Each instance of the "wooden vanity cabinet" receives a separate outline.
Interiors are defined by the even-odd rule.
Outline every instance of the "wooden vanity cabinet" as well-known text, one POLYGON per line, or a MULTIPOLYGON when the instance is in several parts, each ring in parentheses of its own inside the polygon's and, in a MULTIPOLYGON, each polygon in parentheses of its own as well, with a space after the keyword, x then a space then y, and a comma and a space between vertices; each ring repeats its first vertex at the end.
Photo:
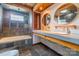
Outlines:
POLYGON ((14 43, 6 43, 4 44, 0 44, 0 49, 2 49, 12 47, 14 46, 14 43))
MULTIPOLYGON (((40 42, 42 43, 51 49, 55 51, 61 55, 68 56, 79 56, 79 52, 74 50, 74 49, 69 48, 58 43, 51 41, 46 38, 46 36, 42 35, 38 35, 36 36, 40 37, 40 42)), ((54 39, 56 38, 51 38, 54 39)))
POLYGON ((14 42, 2 44, 0 44, 0 49, 10 48, 13 47, 17 47, 15 48, 20 47, 31 47, 32 45, 32 39, 26 39, 28 40, 23 40, 14 42))
POLYGON ((21 47, 31 47, 32 45, 32 39, 27 39, 29 40, 23 40, 15 42, 14 41, 14 46, 21 47))
POLYGON ((40 42, 40 37, 34 34, 33 35, 33 44, 36 44, 40 42))
POLYGON ((54 42, 48 41, 50 40, 43 39, 39 40, 42 41, 40 42, 47 46, 51 49, 62 55, 66 56, 75 55, 79 55, 79 53, 75 51, 74 50, 67 47, 61 45, 54 42))

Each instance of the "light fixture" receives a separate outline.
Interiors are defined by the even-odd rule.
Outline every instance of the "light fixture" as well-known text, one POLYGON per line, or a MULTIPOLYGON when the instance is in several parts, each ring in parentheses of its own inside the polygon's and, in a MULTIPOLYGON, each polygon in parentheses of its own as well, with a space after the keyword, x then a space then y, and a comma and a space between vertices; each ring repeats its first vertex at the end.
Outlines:
POLYGON ((38 8, 41 10, 44 8, 42 7, 38 8))

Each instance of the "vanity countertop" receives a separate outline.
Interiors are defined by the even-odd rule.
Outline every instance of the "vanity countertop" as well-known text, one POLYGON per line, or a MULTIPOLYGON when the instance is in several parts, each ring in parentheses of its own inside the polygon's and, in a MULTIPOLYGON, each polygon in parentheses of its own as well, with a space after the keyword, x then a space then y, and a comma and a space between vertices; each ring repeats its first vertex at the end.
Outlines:
POLYGON ((27 35, 23 35, 19 36, 15 36, 9 37, 4 37, 0 39, 0 44, 8 43, 12 42, 21 41, 19 40, 24 40, 31 39, 31 36, 27 35))
POLYGON ((50 37, 57 38, 57 39, 69 42, 79 45, 79 35, 77 34, 59 34, 50 32, 46 32, 39 30, 34 30, 36 31, 32 31, 35 33, 44 35, 50 37))

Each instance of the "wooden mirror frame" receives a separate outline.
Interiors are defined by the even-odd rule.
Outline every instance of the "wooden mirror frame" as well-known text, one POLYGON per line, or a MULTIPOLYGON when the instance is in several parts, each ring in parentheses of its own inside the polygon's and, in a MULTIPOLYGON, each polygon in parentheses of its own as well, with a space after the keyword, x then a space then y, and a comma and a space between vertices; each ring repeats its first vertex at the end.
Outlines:
POLYGON ((43 17, 42 20, 42 24, 43 22, 44 26, 49 25, 50 21, 51 21, 51 17, 50 14, 46 13, 43 17))
POLYGON ((77 14, 76 15, 77 9, 77 8, 74 4, 70 3, 66 3, 68 4, 65 4, 61 6, 57 9, 55 13, 54 18, 57 22, 58 24, 58 17, 60 17, 62 19, 66 19, 66 23, 68 23, 72 22, 77 14), (67 15, 70 15, 67 13, 66 15, 66 12, 62 13, 59 13, 64 10, 68 10, 71 15, 71 18, 67 15), (71 14, 71 13, 72 13, 73 14, 71 14), (69 18, 68 19, 68 17, 69 17, 69 18))

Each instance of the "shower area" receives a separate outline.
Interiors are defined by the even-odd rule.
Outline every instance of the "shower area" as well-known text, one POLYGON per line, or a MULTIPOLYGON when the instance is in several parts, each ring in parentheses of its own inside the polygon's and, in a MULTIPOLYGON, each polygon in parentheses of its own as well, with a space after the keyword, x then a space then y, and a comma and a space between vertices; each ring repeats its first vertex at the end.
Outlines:
POLYGON ((4 37, 8 36, 12 36, 25 35, 30 35, 31 33, 30 20, 30 16, 29 12, 22 12, 17 10, 13 10, 4 8, 2 8, 2 20, 1 24, 2 24, 1 28, 1 32, 2 38, 4 35, 4 37))

